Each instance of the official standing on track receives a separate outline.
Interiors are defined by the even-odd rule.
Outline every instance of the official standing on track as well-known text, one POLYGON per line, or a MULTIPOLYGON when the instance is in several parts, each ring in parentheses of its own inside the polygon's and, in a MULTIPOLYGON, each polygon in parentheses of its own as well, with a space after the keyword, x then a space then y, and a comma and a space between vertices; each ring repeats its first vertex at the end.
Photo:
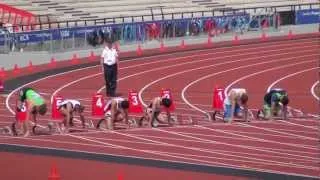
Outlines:
POLYGON ((117 80, 118 68, 118 54, 116 50, 112 46, 112 42, 110 41, 105 41, 107 42, 107 46, 104 49, 101 55, 101 64, 103 67, 104 74, 106 86, 106 95, 110 97, 115 97, 116 95, 117 80))

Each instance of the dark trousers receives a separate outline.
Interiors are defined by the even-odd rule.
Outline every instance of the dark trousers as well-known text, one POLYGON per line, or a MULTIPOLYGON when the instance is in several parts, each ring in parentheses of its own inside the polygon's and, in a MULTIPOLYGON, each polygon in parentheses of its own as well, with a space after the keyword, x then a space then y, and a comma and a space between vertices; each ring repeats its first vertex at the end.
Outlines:
POLYGON ((116 64, 109 66, 105 64, 104 65, 104 74, 106 86, 106 92, 107 96, 116 96, 117 78, 117 73, 118 67, 117 69, 117 64, 116 64))

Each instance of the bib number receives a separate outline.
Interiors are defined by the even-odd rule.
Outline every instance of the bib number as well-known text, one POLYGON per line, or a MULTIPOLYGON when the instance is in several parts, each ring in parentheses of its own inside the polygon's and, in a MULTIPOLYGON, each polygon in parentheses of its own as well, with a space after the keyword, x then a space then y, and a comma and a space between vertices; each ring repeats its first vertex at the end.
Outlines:
POLYGON ((59 109, 59 103, 60 105, 62 101, 63 100, 60 99, 56 100, 56 109, 59 109))
POLYGON ((222 91, 220 91, 219 90, 218 95, 221 101, 223 101, 223 98, 222 91))
POLYGON ((103 104, 102 106, 102 102, 101 98, 98 98, 96 104, 96 106, 102 108, 103 104))
POLYGON ((26 112, 27 108, 26 109, 26 105, 27 104, 23 103, 20 110, 22 111, 20 112, 26 112))
POLYGON ((135 107, 136 106, 138 105, 138 100, 137 96, 133 96, 131 97, 132 103, 135 107))

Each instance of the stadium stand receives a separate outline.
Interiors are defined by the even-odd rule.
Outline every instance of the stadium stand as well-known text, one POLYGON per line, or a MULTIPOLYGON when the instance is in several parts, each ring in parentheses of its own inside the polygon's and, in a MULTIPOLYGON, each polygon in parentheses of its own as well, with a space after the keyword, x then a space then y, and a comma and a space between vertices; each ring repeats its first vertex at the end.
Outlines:
MULTIPOLYGON (((185 12, 216 11, 215 15, 221 15, 221 11, 226 11, 234 9, 247 8, 275 6, 287 6, 306 3, 314 3, 319 0, 273 0, 269 1, 261 0, 137 0, 133 1, 127 0, 51 0, 3 0, 2 2, 6 4, 29 12, 37 15, 36 24, 41 23, 51 22, 78 21, 75 26, 88 25, 104 24, 113 23, 119 23, 127 21, 144 21, 174 18, 181 18, 181 13, 185 12), (123 17, 112 21, 100 21, 92 22, 96 19, 112 18, 115 17, 123 17), (124 17, 130 17, 132 18, 125 19, 124 17)), ((187 18, 194 15, 186 12, 182 18, 187 18)), ((1 22, 5 21, 4 17, 1 22)), ((52 24, 54 28, 56 26, 52 24)))

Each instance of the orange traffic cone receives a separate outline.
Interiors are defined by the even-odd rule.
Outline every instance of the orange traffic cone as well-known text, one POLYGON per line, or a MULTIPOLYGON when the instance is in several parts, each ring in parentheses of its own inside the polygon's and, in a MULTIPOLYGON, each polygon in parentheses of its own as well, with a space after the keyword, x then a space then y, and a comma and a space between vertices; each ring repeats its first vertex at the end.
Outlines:
POLYGON ((55 165, 52 165, 48 179, 49 180, 60 180, 60 176, 55 165))
POLYGON ((139 43, 137 50, 137 55, 140 56, 142 55, 142 49, 140 44, 139 43))
POLYGON ((52 68, 56 67, 56 61, 54 57, 52 57, 49 64, 49 67, 52 68))
POLYGON ((13 73, 15 74, 19 74, 20 72, 20 70, 17 64, 15 64, 14 67, 13 73))
POLYGON ((185 42, 183 38, 180 45, 181 50, 182 49, 186 48, 185 47, 185 42))
POLYGON ((78 59, 76 54, 73 54, 73 56, 71 60, 71 64, 73 64, 74 65, 79 63, 79 59, 78 59))
POLYGON ((166 50, 165 49, 163 41, 161 41, 160 48, 161 53, 162 52, 166 50))
POLYGON ((91 51, 89 57, 87 58, 91 61, 94 61, 95 59, 95 55, 93 51, 91 51))
POLYGON ((263 32, 261 36, 261 41, 266 41, 267 40, 267 36, 265 32, 263 32))
POLYGON ((293 35, 291 28, 288 33, 288 38, 291 39, 292 39, 293 35))
POLYGON ((124 180, 124 178, 123 173, 118 173, 117 176, 117 180, 124 180))
POLYGON ((33 65, 31 59, 29 62, 28 69, 31 73, 33 70, 33 65))
POLYGON ((5 70, 3 67, 0 69, 0 77, 4 79, 6 75, 5 70))
POLYGON ((233 40, 233 44, 238 44, 239 43, 239 39, 238 35, 235 35, 233 40))

